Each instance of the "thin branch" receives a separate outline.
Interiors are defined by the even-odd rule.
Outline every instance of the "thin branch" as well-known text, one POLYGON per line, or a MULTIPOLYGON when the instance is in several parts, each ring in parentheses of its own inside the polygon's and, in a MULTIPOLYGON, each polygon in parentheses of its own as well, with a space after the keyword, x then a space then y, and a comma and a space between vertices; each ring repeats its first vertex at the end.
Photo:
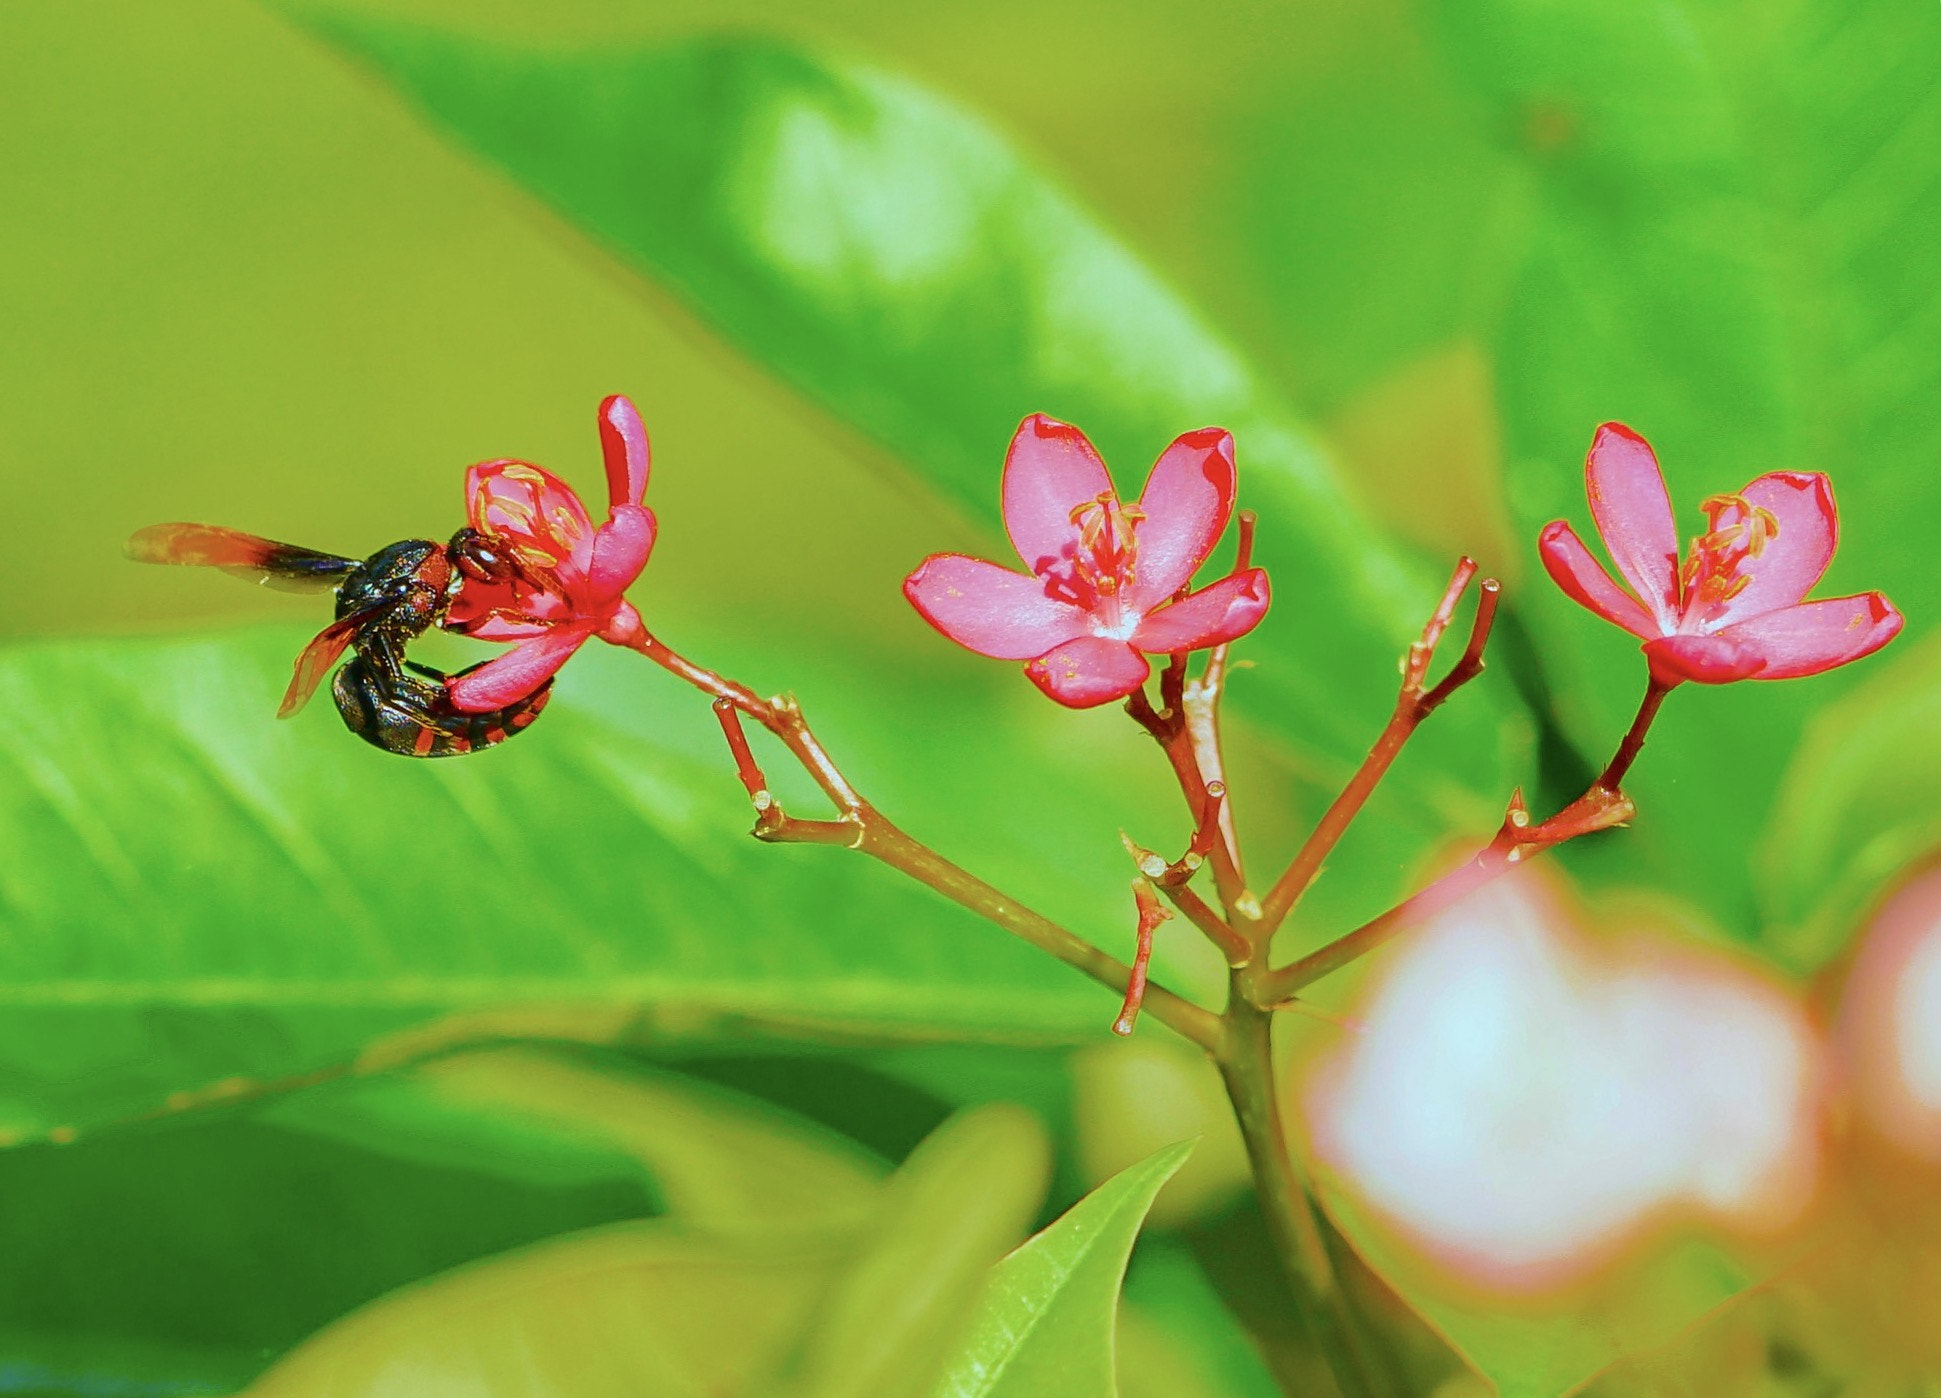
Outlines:
MULTIPOLYGON (((868 853, 1123 995, 1133 985, 1134 969, 960 868, 908 835, 861 797, 813 734, 793 697, 783 695, 765 701, 748 688, 689 661, 644 632, 631 642, 631 648, 711 696, 742 785, 757 808, 754 834, 765 841, 841 845, 868 853), (753 718, 778 739, 838 808, 839 818, 832 821, 801 821, 783 814, 749 748, 740 717, 753 718)), ((1209 1052, 1217 1050, 1224 1034, 1220 1018, 1156 984, 1146 985, 1143 1004, 1156 1019, 1209 1052)))
MULTIPOLYGON (((1132 968, 941 857, 872 810, 867 819, 861 851, 897 869, 1123 995, 1130 988, 1132 968)), ((1151 982, 1143 998, 1146 1010, 1181 1036, 1212 1052, 1224 1037, 1220 1017, 1151 982)))
POLYGON ((1171 918, 1172 913, 1159 905, 1152 884, 1142 876, 1132 881, 1137 913, 1136 952, 1120 1013, 1112 1026, 1113 1032, 1123 1038, 1132 1034, 1147 987, 1149 964, 1153 946, 1154 933, 1160 923, 1171 918))
POLYGON ((1214 781, 1206 784, 1200 815, 1186 849, 1179 858, 1169 863, 1155 853, 1137 845, 1121 832, 1122 841, 1145 876, 1161 886, 1176 886, 1188 882, 1201 866, 1219 839, 1221 813, 1226 795, 1225 783, 1214 781))
POLYGON ((1427 673, 1441 639, 1464 592, 1477 571, 1477 564, 1466 555, 1459 559, 1452 577, 1434 611, 1425 623, 1419 638, 1410 647, 1404 665, 1403 694, 1419 694, 1425 685, 1427 673))
POLYGON ((858 811, 847 811, 838 820, 800 820, 787 815, 768 787, 766 775, 752 754, 743 725, 740 710, 729 697, 716 698, 712 706, 736 763, 737 775, 748 794, 756 812, 754 836, 769 843, 804 843, 858 847, 864 828, 858 811))
POLYGON ((1180 867, 1180 862, 1169 865, 1162 856, 1141 846, 1122 833, 1122 842, 1142 875, 1149 880, 1214 944, 1230 967, 1246 964, 1252 959, 1254 950, 1252 942, 1229 924, 1187 885, 1185 879, 1172 876, 1180 867))
POLYGON ((1659 683, 1655 676, 1649 680, 1647 690, 1631 726, 1605 769, 1595 784, 1608 791, 1617 791, 1642 749, 1649 729, 1672 686, 1659 683))
POLYGON ((1424 719, 1459 689, 1480 675, 1485 667, 1484 654, 1501 597, 1501 584, 1496 578, 1485 578, 1480 582, 1477 606, 1469 640, 1461 657, 1445 678, 1424 696, 1419 705, 1419 717, 1424 719))
POLYGON ((1261 921, 1268 940, 1321 872, 1325 862, 1422 721, 1458 689, 1483 672, 1483 657, 1500 598, 1500 583, 1490 577, 1483 580, 1467 647, 1459 661, 1433 690, 1423 690, 1435 652, 1453 616, 1457 604, 1478 569, 1473 559, 1461 559, 1440 601, 1404 660, 1402 681, 1393 713, 1370 751, 1263 901, 1261 921))
POLYGON ((1161 705, 1164 711, 1170 718, 1176 718, 1181 714, 1183 697, 1187 676, 1188 652, 1176 652, 1169 656, 1168 663, 1160 678, 1161 705))
POLYGON ((1553 818, 1537 825, 1531 825, 1519 793, 1513 798, 1501 828, 1492 842, 1455 871, 1348 934, 1285 967, 1266 974, 1256 984, 1263 1006, 1286 1008, 1301 990, 1380 946, 1402 930, 1436 916, 1528 858, 1571 839, 1626 823, 1636 812, 1628 797, 1595 786, 1553 818))
POLYGON ((1450 874, 1362 926, 1288 966, 1267 973, 1252 982, 1264 1005, 1285 1009, 1299 990, 1371 951, 1408 926, 1433 917, 1523 861, 1567 841, 1624 824, 1635 815, 1635 806, 1618 787, 1640 752, 1670 687, 1651 679, 1637 713, 1604 772, 1581 796, 1543 823, 1532 824, 1520 790, 1513 793, 1503 821, 1491 843, 1450 874))

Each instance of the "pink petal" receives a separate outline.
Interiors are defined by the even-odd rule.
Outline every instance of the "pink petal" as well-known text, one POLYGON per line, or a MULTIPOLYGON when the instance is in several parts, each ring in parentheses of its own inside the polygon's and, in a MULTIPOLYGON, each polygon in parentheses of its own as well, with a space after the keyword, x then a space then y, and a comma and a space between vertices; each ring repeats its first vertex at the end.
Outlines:
POLYGON ((1837 539, 1837 515, 1828 478, 1821 473, 1775 472, 1758 477, 1741 492, 1749 504, 1771 511, 1780 529, 1758 558, 1748 558, 1739 565, 1738 574, 1753 581, 1716 612, 1708 624, 1713 630, 1800 602, 1823 575, 1832 557, 1837 539))
POLYGON ((1881 593, 1872 592, 1855 596, 1818 600, 1780 609, 1734 624, 1714 634, 1711 639, 1727 640, 1763 657, 1765 664, 1757 678, 1782 679, 1816 674, 1860 658, 1882 647, 1901 630, 1905 619, 1881 593))
POLYGON ((466 477, 471 527, 515 548, 529 560, 555 571, 568 585, 583 577, 591 558, 594 526, 572 487, 542 468, 523 461, 500 459, 473 466, 466 477))
POLYGON ((508 611, 492 611, 482 615, 479 619, 448 627, 474 639, 492 642, 514 642, 527 640, 550 633, 556 627, 551 622, 531 620, 508 611))
POLYGON ((603 457, 609 485, 611 506, 640 505, 648 482, 651 461, 649 441, 642 421, 632 402, 623 395, 613 395, 603 401, 598 413, 603 457))
POLYGON ((543 633, 556 623, 571 618, 574 609, 565 597, 554 590, 536 588, 524 580, 483 581, 468 578, 449 606, 442 628, 486 640, 503 641, 516 640, 543 633))
POLYGON ((1135 579, 1126 597, 1131 606, 1142 608, 1161 602, 1189 580, 1211 551, 1226 526, 1233 507, 1236 483, 1233 438, 1224 428, 1206 428, 1177 437, 1156 462, 1138 503, 1147 517, 1134 527, 1138 546, 1135 579))
POLYGON ((1659 619, 1659 632, 1673 630, 1677 621, 1679 544, 1674 517, 1660 468, 1648 442, 1623 425, 1608 422, 1599 427, 1587 457, 1586 482, 1591 510, 1607 552, 1637 595, 1659 619))
POLYGON ((1007 660, 1028 660, 1086 632, 1089 615, 1072 604, 1047 596, 1043 580, 962 555, 946 554, 930 557, 904 581, 904 594, 923 617, 944 635, 980 654, 1007 660))
POLYGON ((656 522, 652 512, 640 505, 622 503, 614 507, 611 519, 596 531, 586 582, 588 600, 596 605, 610 601, 626 590, 638 577, 647 562, 656 538, 656 522))
POLYGON ((1089 708, 1124 697, 1143 684, 1151 670, 1144 656, 1125 642, 1087 635, 1065 643, 1030 661, 1024 669, 1028 678, 1057 702, 1072 708, 1089 708))
POLYGON ((1673 685, 1688 680, 1712 684, 1725 683, 1752 677, 1765 665, 1764 657, 1754 648, 1717 635, 1676 634, 1649 640, 1643 646, 1653 677, 1663 684, 1673 685))
POLYGON ((1243 573, 1229 576, 1147 616, 1133 636, 1132 643, 1139 651, 1155 654, 1195 650, 1223 644, 1249 632, 1265 614, 1271 601, 1268 579, 1264 569, 1252 568, 1243 573))
POLYGON ((1079 533, 1071 518, 1074 509, 1113 489, 1106 467, 1083 433, 1074 427, 1037 413, 1022 421, 1008 450, 1002 485, 1002 507, 1007 531, 1022 560, 1035 572, 1071 554, 1079 533))
POLYGON ((566 624, 554 628, 544 636, 526 641, 513 650, 449 681, 448 690, 454 707, 464 713, 484 713, 501 709, 530 695, 551 677, 592 634, 592 628, 581 624, 566 624))
POLYGON ((1549 575, 1570 598, 1598 615, 1645 639, 1661 635, 1661 628, 1643 605, 1612 579, 1566 521, 1554 521, 1544 527, 1539 538, 1539 554, 1549 575))

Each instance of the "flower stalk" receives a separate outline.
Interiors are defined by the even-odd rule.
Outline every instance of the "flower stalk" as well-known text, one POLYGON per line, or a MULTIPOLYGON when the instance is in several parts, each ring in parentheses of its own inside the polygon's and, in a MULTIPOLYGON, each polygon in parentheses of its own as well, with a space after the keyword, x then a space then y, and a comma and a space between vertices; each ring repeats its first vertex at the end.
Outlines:
POLYGON ((1458 689, 1483 673, 1485 651, 1500 599, 1501 585, 1495 578, 1483 579, 1468 643, 1456 666, 1432 690, 1424 688, 1433 657, 1459 601, 1478 569, 1475 561, 1462 557, 1441 599, 1406 658, 1403 679, 1393 713, 1373 747, 1263 901, 1261 920, 1269 939, 1319 875, 1322 866, 1422 722, 1458 689))
POLYGON ((897 827, 852 786, 811 730, 797 703, 789 695, 763 700, 753 690, 686 659, 643 629, 629 644, 632 649, 712 697, 739 779, 757 810, 753 834, 766 842, 839 845, 867 854, 927 886, 1125 996, 1141 980, 1139 1004, 1170 1029, 1209 1052, 1217 1047, 1222 1031, 1217 1017, 1161 986, 1144 980, 1143 974, 941 856, 897 827), (742 717, 751 718, 778 739, 839 810, 835 820, 805 820, 787 815, 776 801, 747 741, 742 717))

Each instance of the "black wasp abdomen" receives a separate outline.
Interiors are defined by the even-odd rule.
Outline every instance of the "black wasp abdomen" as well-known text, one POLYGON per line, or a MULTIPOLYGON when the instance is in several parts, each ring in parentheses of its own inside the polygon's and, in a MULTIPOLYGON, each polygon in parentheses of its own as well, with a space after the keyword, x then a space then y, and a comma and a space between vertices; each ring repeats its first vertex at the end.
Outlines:
POLYGON ((452 707, 442 673, 410 662, 408 675, 401 686, 385 682, 364 655, 356 654, 338 670, 332 687, 337 706, 348 728, 364 740, 388 752, 406 756, 441 757, 462 755, 500 743, 532 723, 550 700, 551 682, 510 706, 483 714, 464 713, 452 707))

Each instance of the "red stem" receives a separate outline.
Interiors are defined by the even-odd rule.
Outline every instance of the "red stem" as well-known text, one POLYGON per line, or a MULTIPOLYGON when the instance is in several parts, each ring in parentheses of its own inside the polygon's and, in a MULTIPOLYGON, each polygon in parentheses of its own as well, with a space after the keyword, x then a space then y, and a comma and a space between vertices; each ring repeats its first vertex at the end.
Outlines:
POLYGON ((1595 785, 1609 791, 1617 791, 1643 748, 1648 731, 1672 685, 1662 684, 1654 676, 1648 683, 1647 690, 1631 726, 1595 785))
MULTIPOLYGON (((803 821, 787 817, 776 804, 759 813, 754 834, 767 841, 839 844, 862 851, 913 878, 1121 994, 1131 987, 1135 970, 947 860, 898 828, 857 793, 812 733, 792 697, 763 700, 750 689, 686 660, 643 631, 629 647, 718 700, 715 711, 741 768, 732 733, 740 728, 738 714, 755 719, 781 741, 839 809, 835 821, 803 821)), ((1142 1000, 1147 1010, 1169 1028, 1211 1052, 1223 1037, 1220 1018, 1156 984, 1147 983, 1142 1000)), ((750 753, 750 770, 761 778, 750 753)), ((740 772, 745 787, 749 772, 740 772)))
POLYGON ((1636 813, 1634 805, 1617 786, 1633 764, 1670 688, 1652 679, 1635 717, 1602 775, 1581 796, 1543 823, 1531 825, 1519 791, 1513 797, 1504 820, 1492 842, 1450 874, 1348 934, 1285 967, 1270 972, 1256 984, 1265 1004, 1284 1009, 1300 990, 1383 944, 1401 930, 1432 918, 1524 860, 1570 840, 1625 823, 1636 813))
POLYGON ((1120 1013, 1112 1026, 1113 1032, 1122 1037, 1131 1036, 1147 988, 1148 972, 1155 930, 1159 924, 1172 916, 1171 912, 1160 906, 1152 885, 1142 877, 1132 881, 1137 913, 1136 952, 1120 1013))
POLYGON ((1500 584, 1494 579, 1483 580, 1468 644, 1457 664, 1432 691, 1423 689, 1434 654, 1461 596, 1476 572, 1476 564, 1466 557, 1461 559, 1443 596, 1409 652, 1394 711, 1370 751, 1333 802, 1262 903, 1261 923, 1269 939, 1302 897, 1421 722, 1459 688, 1483 672, 1483 656, 1500 597, 1500 584))

